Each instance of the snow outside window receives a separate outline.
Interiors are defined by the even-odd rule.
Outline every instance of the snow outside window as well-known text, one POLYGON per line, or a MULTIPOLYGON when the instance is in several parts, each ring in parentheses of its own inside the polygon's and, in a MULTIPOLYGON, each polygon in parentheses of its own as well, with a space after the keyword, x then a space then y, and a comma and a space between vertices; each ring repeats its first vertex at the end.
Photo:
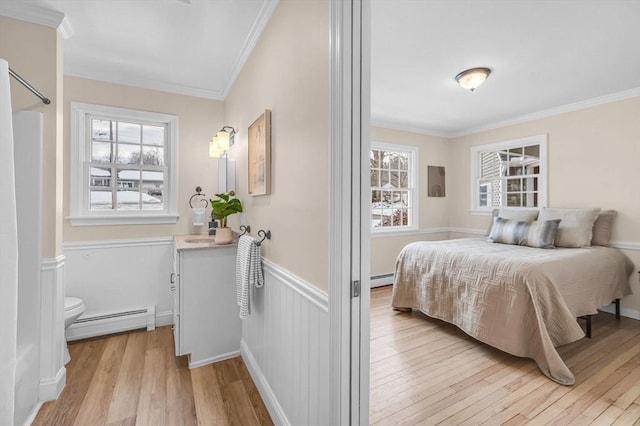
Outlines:
POLYGON ((489 212, 495 208, 505 207, 512 208, 532 208, 546 206, 547 192, 547 168, 546 164, 547 152, 547 138, 546 134, 494 144, 471 147, 471 212, 489 212))
POLYGON ((176 187, 177 171, 175 166, 177 138, 177 116, 78 103, 72 103, 71 168, 71 225, 93 225, 149 223, 173 223, 177 222, 176 187))
POLYGON ((417 191, 416 185, 417 181, 417 149, 413 147, 372 142, 370 157, 371 213, 371 227, 374 232, 379 231, 417 229, 416 210, 417 204, 415 198, 417 191))

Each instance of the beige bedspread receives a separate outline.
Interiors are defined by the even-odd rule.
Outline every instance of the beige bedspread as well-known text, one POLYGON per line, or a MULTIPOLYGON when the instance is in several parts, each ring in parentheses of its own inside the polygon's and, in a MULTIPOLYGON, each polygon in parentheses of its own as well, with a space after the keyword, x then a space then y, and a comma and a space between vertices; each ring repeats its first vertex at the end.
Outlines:
POLYGON ((566 385, 574 384, 575 378, 556 351, 556 347, 581 339, 585 335, 576 320, 578 316, 597 313, 596 309, 630 293, 628 280, 633 268, 631 261, 617 249, 598 247, 575 249, 541 249, 493 243, 481 238, 430 242, 418 242, 407 245, 401 252, 396 262, 392 302, 393 307, 418 309, 427 315, 456 325, 472 337, 511 354, 534 359, 543 373, 556 382, 566 385))

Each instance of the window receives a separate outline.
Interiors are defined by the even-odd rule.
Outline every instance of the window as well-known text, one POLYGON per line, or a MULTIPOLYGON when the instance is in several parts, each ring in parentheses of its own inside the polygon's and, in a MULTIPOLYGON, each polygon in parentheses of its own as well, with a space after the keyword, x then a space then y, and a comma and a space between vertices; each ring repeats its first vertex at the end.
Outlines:
POLYGON ((177 116, 79 103, 71 103, 71 169, 70 220, 73 225, 135 224, 146 223, 175 223, 177 219, 176 189, 177 173, 175 162, 177 149, 177 116))
POLYGON ((494 144, 471 147, 471 210, 476 212, 489 211, 501 207, 510 207, 517 208, 546 206, 547 196, 546 186, 547 178, 546 155, 547 147, 547 138, 545 134, 531 137, 494 144))
POLYGON ((377 143, 373 142, 370 154, 371 196, 371 226, 373 231, 415 229, 417 225, 416 217, 417 211, 417 203, 415 198, 417 193, 417 179, 416 175, 417 151, 415 147, 377 143))

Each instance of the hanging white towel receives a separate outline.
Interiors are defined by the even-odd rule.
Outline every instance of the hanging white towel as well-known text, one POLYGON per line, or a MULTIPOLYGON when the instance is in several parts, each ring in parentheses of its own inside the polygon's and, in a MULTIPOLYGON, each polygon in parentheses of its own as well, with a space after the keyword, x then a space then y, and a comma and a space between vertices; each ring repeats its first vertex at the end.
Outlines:
POLYGON ((240 318, 245 318, 251 314, 251 287, 259 288, 263 286, 264 282, 260 249, 255 238, 247 235, 242 235, 239 239, 237 253, 236 268, 237 303, 240 308, 240 318))
POLYGON ((10 425, 14 423, 17 335, 17 294, 18 272, 18 247, 14 165, 12 113, 8 64, 5 59, 0 59, 0 270, 2 274, 2 282, 0 288, 0 425, 10 425))

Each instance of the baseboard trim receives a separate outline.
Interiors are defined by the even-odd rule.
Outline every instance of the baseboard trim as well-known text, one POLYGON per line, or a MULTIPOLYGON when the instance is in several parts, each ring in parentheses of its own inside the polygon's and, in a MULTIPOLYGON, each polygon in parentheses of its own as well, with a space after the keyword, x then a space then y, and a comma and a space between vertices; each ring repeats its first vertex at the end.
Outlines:
POLYGON ((386 274, 374 276, 373 275, 370 279, 370 288, 372 288, 386 286, 392 283, 394 274, 390 273, 391 274, 386 274))
POLYGON ((155 318, 155 326, 158 327, 173 325, 173 312, 171 311, 163 311, 165 312, 156 313, 155 318))
POLYGON ((215 357, 206 358, 196 362, 191 362, 191 354, 189 354, 189 369, 192 369, 207 365, 226 360, 232 358, 236 357, 240 354, 240 350, 234 351, 215 356, 215 357))
MULTIPOLYGON (((640 320, 640 311, 621 307, 620 312, 621 316, 630 318, 638 320, 640 320)), ((615 306, 614 304, 610 304, 598 309, 604 312, 615 314, 615 306)))
POLYGON ((267 380, 262 373, 257 362, 253 356, 243 338, 241 341, 241 355, 246 366, 275 425, 280 425, 287 426, 291 424, 286 416, 284 411, 278 402, 267 380))
POLYGON ((39 398, 41 402, 56 400, 59 396, 64 388, 66 383, 66 368, 62 367, 57 373, 55 378, 42 380, 40 381, 39 390, 39 398))
POLYGON ((38 402, 35 406, 32 411, 27 418, 24 423, 24 426, 30 426, 34 421, 39 411, 43 404, 42 402, 38 402))
POLYGON ((328 295, 307 282, 265 258, 263 258, 262 261, 264 272, 270 274, 296 292, 325 312, 328 312, 328 307, 329 303, 328 299, 328 295))

